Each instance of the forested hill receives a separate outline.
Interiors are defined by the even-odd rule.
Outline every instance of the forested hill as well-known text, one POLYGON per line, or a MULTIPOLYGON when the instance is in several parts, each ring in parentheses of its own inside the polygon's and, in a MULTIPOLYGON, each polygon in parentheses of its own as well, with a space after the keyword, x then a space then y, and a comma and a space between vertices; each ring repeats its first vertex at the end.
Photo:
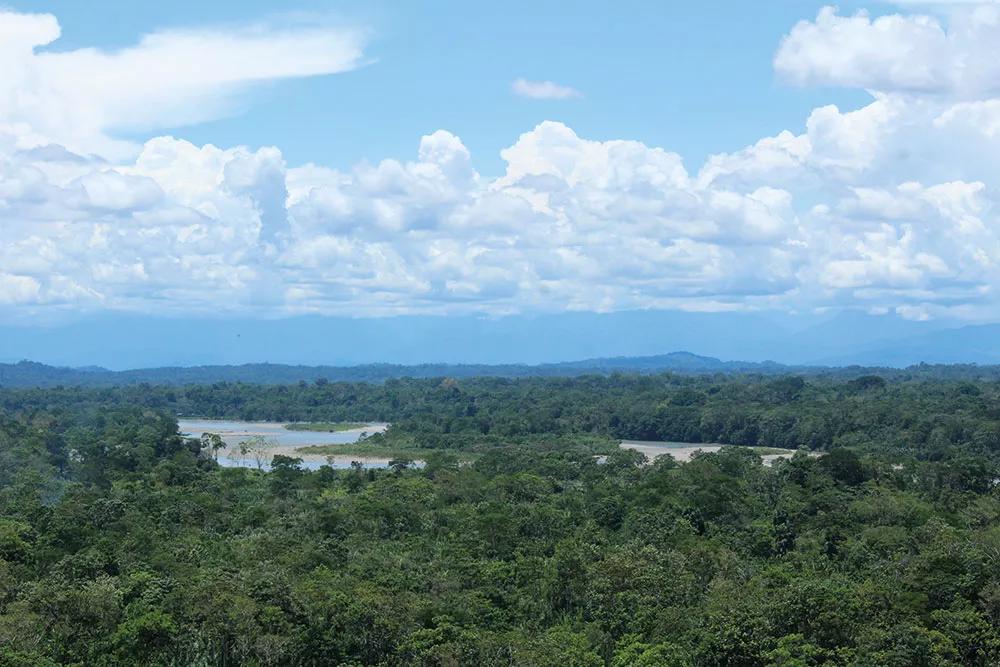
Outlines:
POLYGON ((353 366, 311 366, 262 363, 255 364, 157 368, 117 371, 97 367, 75 368, 58 367, 27 361, 11 364, 0 364, 0 387, 109 386, 145 383, 154 384, 209 384, 219 382, 239 382, 259 384, 284 384, 321 379, 330 381, 379 382, 394 378, 479 377, 562 377, 619 372, 640 373, 679 372, 693 374, 747 372, 769 374, 809 370, 767 362, 761 363, 729 361, 683 352, 676 352, 657 356, 604 358, 536 365, 512 364, 499 365, 438 363, 415 365, 373 364, 353 366))

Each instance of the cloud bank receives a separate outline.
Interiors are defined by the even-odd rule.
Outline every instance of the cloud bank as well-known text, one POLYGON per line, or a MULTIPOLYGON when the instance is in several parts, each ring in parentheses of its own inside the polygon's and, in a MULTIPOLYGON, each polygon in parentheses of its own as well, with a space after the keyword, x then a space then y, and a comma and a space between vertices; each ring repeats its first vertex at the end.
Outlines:
POLYGON ((1000 98, 994 96, 995 41, 1000 25, 1000 6, 956 7, 947 26, 922 15, 842 16, 830 8, 792 28, 774 57, 777 74, 797 84, 863 87, 872 91, 872 101, 861 109, 816 108, 800 133, 788 131, 711 159, 690 172, 675 152, 629 140, 593 141, 559 122, 544 122, 515 138, 502 153, 506 172, 495 180, 478 174, 460 138, 444 130, 422 137, 411 159, 388 159, 342 172, 319 165, 288 166, 278 150, 199 146, 165 135, 132 147, 116 140, 113 131, 135 123, 149 128, 221 113, 240 88, 259 81, 340 71, 356 66, 363 59, 361 37, 342 32, 252 30, 161 33, 113 55, 89 50, 52 54, 36 49, 58 38, 58 24, 49 16, 0 14, 0 67, 16 75, 0 83, 0 314, 111 309, 166 313, 321 313, 361 315, 673 308, 715 310, 860 308, 915 318, 995 319, 1000 313, 1000 192, 1000 98), (154 85, 137 81, 166 52, 182 65, 154 85))

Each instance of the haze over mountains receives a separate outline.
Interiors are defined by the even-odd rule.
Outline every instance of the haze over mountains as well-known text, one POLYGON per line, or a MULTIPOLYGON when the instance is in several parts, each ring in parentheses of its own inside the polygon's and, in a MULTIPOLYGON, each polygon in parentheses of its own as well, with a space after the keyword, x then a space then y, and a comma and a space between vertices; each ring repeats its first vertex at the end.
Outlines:
MULTIPOLYGON (((493 318, 412 316, 377 319, 302 317, 273 320, 227 319, 175 319, 140 316, 105 315, 58 325, 0 326, 0 362, 12 364, 25 359, 56 367, 122 370, 171 368, 171 378, 180 367, 257 365, 257 371, 188 372, 191 382, 224 379, 264 381, 259 373, 260 364, 336 368, 330 378, 380 379, 402 375, 472 374, 517 375, 526 373, 524 365, 538 366, 530 374, 561 374, 576 369, 749 370, 766 361, 793 367, 854 365, 901 367, 919 363, 1000 363, 1000 324, 959 326, 945 321, 919 322, 849 311, 826 317, 730 313, 693 313, 674 311, 633 311, 606 314, 584 313, 493 318), (346 367, 372 366, 347 373, 346 367), (409 367, 406 373, 392 365, 409 367), (670 354, 682 350, 689 355, 670 354)), ((319 377, 315 370, 278 372, 274 366, 271 370, 288 381, 319 377)), ((148 369, 142 377, 155 382, 148 369)), ((92 370, 86 381, 98 380, 92 370)))
POLYGON ((217 382, 237 382, 267 384, 284 384, 322 380, 332 381, 381 382, 394 378, 483 377, 571 377, 586 374, 604 374, 616 372, 649 373, 668 371, 687 373, 744 372, 777 373, 793 368, 771 363, 726 362, 713 358, 678 352, 654 357, 625 357, 536 365, 514 364, 421 364, 417 365, 371 364, 352 366, 317 366, 270 364, 254 364, 156 368, 114 371, 98 367, 71 368, 50 366, 28 361, 0 365, 0 387, 107 386, 141 384, 209 384, 217 382))

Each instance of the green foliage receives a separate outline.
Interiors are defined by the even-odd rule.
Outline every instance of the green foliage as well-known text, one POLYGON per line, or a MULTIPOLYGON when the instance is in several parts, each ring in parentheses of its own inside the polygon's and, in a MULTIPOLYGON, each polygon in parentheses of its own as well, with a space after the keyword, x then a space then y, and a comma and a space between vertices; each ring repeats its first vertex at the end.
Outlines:
POLYGON ((1000 665, 1000 497, 997 486, 1000 388, 987 382, 792 378, 613 377, 571 379, 397 381, 378 386, 327 383, 278 387, 232 386, 0 392, 0 665, 341 665, 733 666, 1000 665), (294 457, 278 456, 259 471, 248 446, 246 468, 218 467, 211 437, 203 443, 179 437, 174 415, 181 404, 207 415, 390 421, 394 427, 368 445, 422 450, 423 469, 400 457, 389 469, 308 470, 294 457), (749 448, 729 447, 682 464, 665 457, 652 463, 613 444, 616 437, 680 438, 747 444, 781 444, 827 451, 818 458, 801 453, 767 467, 749 448))

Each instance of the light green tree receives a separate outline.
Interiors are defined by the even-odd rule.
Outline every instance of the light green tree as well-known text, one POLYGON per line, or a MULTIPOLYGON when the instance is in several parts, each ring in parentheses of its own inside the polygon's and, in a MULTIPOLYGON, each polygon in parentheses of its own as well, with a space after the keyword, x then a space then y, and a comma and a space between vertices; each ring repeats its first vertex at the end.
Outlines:
POLYGON ((218 462, 218 451, 224 449, 228 446, 219 434, 206 432, 201 435, 201 446, 202 450, 211 451, 213 458, 218 462))

